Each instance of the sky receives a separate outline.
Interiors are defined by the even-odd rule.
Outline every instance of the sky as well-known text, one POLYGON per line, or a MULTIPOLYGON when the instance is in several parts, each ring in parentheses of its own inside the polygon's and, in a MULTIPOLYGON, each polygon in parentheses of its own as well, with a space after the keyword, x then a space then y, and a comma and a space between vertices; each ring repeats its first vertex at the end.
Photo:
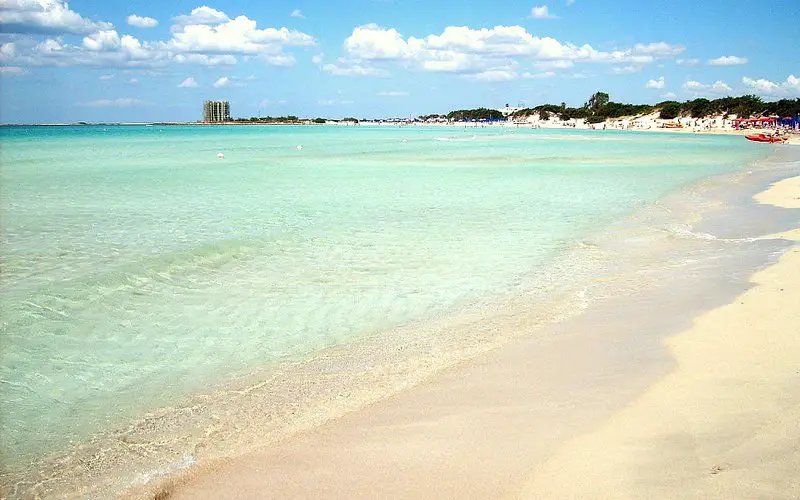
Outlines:
POLYGON ((80 121, 193 121, 201 118, 204 99, 230 100, 233 117, 296 115, 302 117, 407 117, 473 107, 533 106, 544 103, 581 105, 596 91, 608 92, 613 101, 643 103, 755 93, 767 100, 800 97, 800 43, 797 32, 799 0, 538 0, 532 3, 521 0, 136 0, 0 0, 0 123, 58 123, 80 121))

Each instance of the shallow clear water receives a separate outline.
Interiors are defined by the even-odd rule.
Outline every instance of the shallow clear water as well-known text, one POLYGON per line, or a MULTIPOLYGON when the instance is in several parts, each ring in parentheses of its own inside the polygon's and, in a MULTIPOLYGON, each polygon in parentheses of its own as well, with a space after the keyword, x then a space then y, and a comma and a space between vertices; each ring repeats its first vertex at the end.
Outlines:
POLYGON ((1 438, 5 465, 11 469, 190 394, 203 391, 262 366, 306 357, 326 347, 385 332, 396 326, 448 314, 533 279, 585 235, 699 178, 743 167, 765 152, 736 137, 647 135, 610 132, 394 127, 10 127, 1 129, 0 209, 2 236, 2 362, 0 369, 1 438))

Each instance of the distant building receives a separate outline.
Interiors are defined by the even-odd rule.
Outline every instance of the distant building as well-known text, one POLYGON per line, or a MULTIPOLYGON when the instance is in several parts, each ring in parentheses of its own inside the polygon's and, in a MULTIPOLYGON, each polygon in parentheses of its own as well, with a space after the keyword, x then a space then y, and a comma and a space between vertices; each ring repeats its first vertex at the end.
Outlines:
POLYGON ((518 111, 524 109, 521 105, 515 107, 507 105, 503 108, 498 109, 503 115, 507 117, 518 111))
POLYGON ((223 122, 230 121, 230 106, 228 101, 214 101, 206 100, 203 104, 203 122, 223 122))

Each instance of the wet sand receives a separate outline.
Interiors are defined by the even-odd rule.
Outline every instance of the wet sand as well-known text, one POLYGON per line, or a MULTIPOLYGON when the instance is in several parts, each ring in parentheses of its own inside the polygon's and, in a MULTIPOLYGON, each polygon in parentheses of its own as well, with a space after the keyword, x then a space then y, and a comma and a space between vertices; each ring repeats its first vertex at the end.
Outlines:
MULTIPOLYGON (((677 363, 677 368, 594 432, 572 439, 533 473, 524 487, 511 496, 518 498, 642 498, 797 499, 800 495, 800 310, 800 247, 794 246, 778 263, 752 277, 755 286, 731 303, 700 316, 689 329, 666 342, 677 363)), ((800 176, 779 182, 756 198, 760 202, 795 209, 800 208, 800 176)), ((800 242, 800 232, 796 229, 778 236, 800 242)))
MULTIPOLYGON (((695 319, 651 313, 645 306, 653 302, 675 310, 702 301, 714 284, 686 281, 680 295, 669 287, 638 298, 639 311, 631 308, 631 296, 612 297, 578 317, 554 326, 546 335, 532 336, 450 369, 427 382, 262 451, 197 466, 166 481, 129 492, 132 497, 187 498, 499 498, 795 498, 800 488, 795 472, 800 469, 800 335, 799 302, 800 252, 795 244, 776 264, 752 276, 754 287, 695 319), (682 332, 667 339, 665 350, 663 334, 682 332), (641 333, 660 331, 662 336, 641 333)), ((785 207, 798 207, 798 178, 781 182, 757 200, 785 207)), ((797 229, 779 236, 797 241, 797 229)))

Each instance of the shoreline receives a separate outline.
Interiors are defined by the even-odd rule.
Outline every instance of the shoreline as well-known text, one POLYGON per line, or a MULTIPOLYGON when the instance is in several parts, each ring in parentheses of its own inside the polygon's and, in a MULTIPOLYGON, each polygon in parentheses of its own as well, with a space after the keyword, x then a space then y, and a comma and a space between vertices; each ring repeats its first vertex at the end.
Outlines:
MULTIPOLYGON (((324 123, 315 123, 310 119, 300 119, 294 122, 252 122, 248 121, 208 122, 163 122, 159 121, 145 122, 52 123, 30 124, 0 124, 0 127, 86 127, 109 126, 131 127, 154 126, 203 126, 286 126, 383 127, 468 128, 497 128, 557 130, 561 129, 572 130, 615 131, 673 133, 681 134, 686 133, 720 135, 746 135, 771 129, 752 128, 738 129, 730 127, 714 127, 686 126, 681 128, 663 127, 664 123, 672 122, 672 120, 665 120, 654 122, 647 127, 641 126, 621 126, 637 117, 621 117, 590 125, 585 123, 575 126, 559 120, 552 120, 524 122, 515 122, 505 121, 484 123, 480 122, 411 122, 362 120, 355 122, 331 119, 324 123)), ((800 137, 800 133, 788 133, 790 139, 800 137)))
MULTIPOLYGON (((514 498, 748 498, 795 498, 800 488, 800 446, 800 376, 796 363, 800 350, 800 313, 795 306, 800 300, 800 246, 800 228, 772 236, 795 241, 795 245, 778 262, 751 277, 753 287, 728 304, 697 317, 690 328, 665 341, 678 366, 596 430, 566 444, 531 476, 514 498)), ((792 177, 775 184, 754 198, 760 203, 800 210, 800 177, 792 177)))
MULTIPOLYGON (((435 493, 439 498, 493 497, 507 493, 539 499, 539 480, 531 478, 531 472, 551 465, 556 472, 563 466, 557 460, 565 444, 582 439, 650 392, 675 370, 676 361, 664 347, 664 337, 681 338, 696 315, 715 314, 720 304, 704 304, 697 313, 663 322, 642 312, 623 321, 613 318, 622 311, 632 312, 630 302, 609 298, 583 316, 559 325, 541 335, 527 337, 441 372, 430 380, 264 450, 204 464, 129 493, 130 497, 197 498, 255 497, 268 489, 276 497, 319 495, 337 497, 366 498, 384 494, 410 498, 423 497, 435 493), (641 339, 641 328, 662 332, 641 339), (527 483, 529 488, 514 494, 519 485, 527 483)), ((715 286, 698 282, 699 291, 688 288, 678 306, 706 300, 701 296, 715 286)), ((759 271, 754 278, 784 267, 789 255, 797 254, 796 243, 778 263, 759 271)), ((664 298, 674 289, 666 286, 647 301, 664 298)), ((740 289, 726 297, 723 303, 736 302, 740 289)), ((550 493, 560 492, 562 483, 555 483, 550 493)), ((594 494, 589 488, 576 497, 594 494)), ((558 476, 569 482, 573 475, 558 476)), ((776 238, 760 236, 755 240, 776 238)))
MULTIPOLYGON (((762 129, 706 128, 687 127, 681 128, 650 127, 646 128, 641 127, 619 128, 621 121, 634 117, 624 117, 595 124, 596 129, 585 125, 577 127, 568 126, 560 121, 529 122, 523 123, 504 122, 487 124, 467 122, 431 123, 409 123, 364 121, 359 123, 345 122, 314 123, 310 121, 261 123, 257 122, 222 122, 218 123, 196 122, 152 122, 130 123, 96 123, 14 124, 2 124, 0 127, 76 127, 99 126, 141 127, 163 126, 168 127, 226 127, 230 126, 265 127, 279 126, 316 127, 322 126, 333 127, 413 127, 436 128, 467 128, 554 130, 583 130, 601 132, 612 132, 616 131, 654 133, 703 135, 729 135, 742 136, 762 132, 762 129)), ((800 133, 795 132, 786 135, 787 141, 782 144, 768 144, 769 146, 790 145, 800 145, 800 133)))

